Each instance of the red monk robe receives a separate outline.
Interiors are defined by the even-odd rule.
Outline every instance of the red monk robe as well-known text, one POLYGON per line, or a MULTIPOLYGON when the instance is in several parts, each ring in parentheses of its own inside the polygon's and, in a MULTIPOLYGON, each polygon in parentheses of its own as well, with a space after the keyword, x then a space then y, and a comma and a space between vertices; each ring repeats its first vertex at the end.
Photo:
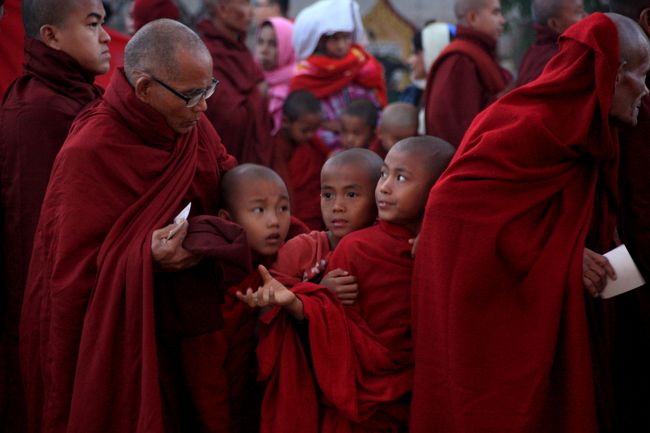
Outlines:
MULTIPOLYGON (((616 431, 650 431, 650 417, 647 410, 650 404, 650 328, 650 285, 646 284, 638 289, 611 299, 607 302, 615 309, 615 316, 613 334, 617 337, 613 344, 613 382, 615 386, 615 411, 616 431)), ((650 163, 650 150, 647 142, 650 131, 650 96, 645 96, 639 111, 637 127, 623 126, 619 137, 621 145, 621 161, 619 174, 621 199, 621 210, 618 228, 621 239, 625 244, 646 281, 650 281, 650 220, 647 215, 650 210, 650 180, 646 174, 650 163)))
POLYGON ((27 38, 25 44, 25 64, 23 74, 9 87, 0 110, 0 221, 2 245, 0 265, 2 278, 0 286, 0 315, 2 322, 0 329, 0 424, 24 432, 26 423, 24 403, 18 363, 18 328, 21 308, 34 234, 38 221, 39 213, 54 160, 66 137, 71 124, 76 116, 85 106, 101 96, 101 90, 93 85, 94 76, 85 71, 72 57, 60 51, 53 50, 38 40, 27 38))
POLYGON ((303 302, 308 333, 313 375, 309 374, 310 368, 306 353, 291 319, 285 314, 272 313, 261 318, 266 325, 261 328, 258 355, 261 376, 268 381, 262 409, 262 432, 296 432, 315 431, 320 418, 320 431, 324 433, 339 432, 364 432, 407 431, 412 374, 410 307, 410 288, 412 264, 410 239, 413 235, 402 227, 380 221, 378 225, 349 234, 343 238, 331 257, 328 269, 343 268, 359 279, 359 295, 357 304, 345 308, 326 290, 309 283, 297 284, 293 289, 303 302), (314 391, 312 376, 320 392, 314 391), (321 399, 318 406, 317 394, 321 399))
POLYGON ((566 31, 560 39, 560 51, 535 82, 511 92, 477 116, 450 165, 430 193, 418 247, 413 278, 413 319, 415 342, 415 369, 411 427, 411 433, 430 432, 432 427, 444 432, 597 432, 594 387, 582 275, 583 251, 588 230, 601 234, 597 242, 601 249, 612 242, 618 153, 616 131, 610 126, 609 115, 619 61, 618 37, 615 25, 602 14, 595 14, 566 31))
POLYGON ((131 14, 133 19, 134 31, 138 31, 141 27, 150 22, 159 19, 165 18, 175 20, 180 20, 180 12, 174 0, 134 0, 131 14))
POLYGON ((267 107, 267 102, 258 87, 264 80, 264 75, 243 40, 235 40, 215 28, 208 20, 199 23, 199 31, 214 60, 214 77, 221 82, 212 97, 207 100, 208 108, 206 114, 221 137, 224 144, 230 153, 241 163, 256 163, 268 166, 271 160, 271 120, 267 107))
MULTIPOLYGON (((102 102, 81 114, 73 125, 69 136, 55 162, 42 210, 34 246, 21 320, 21 360, 32 432, 40 431, 78 433, 111 432, 154 432, 173 431, 168 390, 163 390, 165 348, 158 344, 154 316, 154 275, 151 254, 151 234, 154 229, 165 226, 190 201, 193 213, 217 214, 219 175, 236 164, 220 143, 218 136, 205 117, 187 134, 177 135, 169 128, 163 116, 139 100, 121 70, 113 78, 102 102)), ((217 280, 187 272, 195 276, 192 290, 216 288, 217 280)), ((218 317, 218 310, 202 311, 202 302, 194 311, 208 317, 218 317)))
POLYGON ((371 142, 368 148, 374 152, 383 159, 385 159, 387 152, 384 148, 380 139, 378 136, 375 136, 371 142))
POLYGON ((550 59, 558 52, 559 48, 558 42, 559 34, 552 30, 547 26, 537 24, 533 24, 536 33, 534 42, 525 53, 520 64, 516 84, 516 88, 536 79, 540 74, 550 59))
POLYGON ((331 252, 329 239, 326 231, 312 231, 312 232, 300 235, 288 241, 278 252, 276 260, 270 269, 271 274, 286 285, 290 287, 300 282, 319 282, 327 268, 331 252))
POLYGON ((273 149, 273 156, 271 166, 285 181, 290 195, 291 209, 292 215, 302 221, 312 230, 320 230, 324 229, 320 206, 320 173, 330 151, 324 143, 315 135, 308 142, 297 145, 291 143, 284 133, 281 131, 273 137, 272 145, 273 149))
POLYGON ((0 21, 0 59, 2 59, 2 65, 0 68, 0 98, 2 97, 9 86, 21 73, 23 68, 23 49, 24 29, 22 21, 21 8, 21 0, 6 0, 4 5, 5 11, 3 18, 0 21))
POLYGON ((459 25, 456 37, 441 53, 430 69, 424 96, 426 133, 443 139, 457 147, 475 116, 496 99, 499 93, 503 91, 512 79, 511 74, 496 62, 496 40, 481 32, 459 25))

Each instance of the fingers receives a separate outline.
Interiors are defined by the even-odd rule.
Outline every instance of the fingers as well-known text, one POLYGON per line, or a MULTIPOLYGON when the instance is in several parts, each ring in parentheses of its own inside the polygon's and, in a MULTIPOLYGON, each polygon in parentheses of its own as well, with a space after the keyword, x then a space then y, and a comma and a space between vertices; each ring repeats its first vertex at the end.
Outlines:
POLYGON ((338 277, 347 276, 348 274, 348 272, 343 270, 339 268, 337 268, 329 272, 325 275, 325 277, 334 278, 338 277))
POLYGON ((171 229, 167 235, 167 240, 169 241, 176 238, 176 242, 182 242, 187 234, 189 224, 185 219, 178 225, 173 224, 171 229))
POLYGON ((263 284, 265 285, 270 282, 274 280, 270 273, 266 267, 262 265, 258 265, 258 271, 260 274, 262 278, 263 284))

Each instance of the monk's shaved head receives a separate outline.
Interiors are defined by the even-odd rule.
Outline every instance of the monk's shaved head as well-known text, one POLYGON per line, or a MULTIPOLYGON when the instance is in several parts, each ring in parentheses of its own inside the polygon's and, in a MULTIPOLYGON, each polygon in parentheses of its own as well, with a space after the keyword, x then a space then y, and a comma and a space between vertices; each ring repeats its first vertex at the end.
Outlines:
POLYGON ((609 5, 611 12, 619 14, 635 20, 638 20, 643 10, 650 7, 650 0, 610 0, 609 5))
POLYGON ((549 19, 558 16, 561 12, 563 5, 566 0, 534 0, 532 6, 533 18, 536 23, 546 26, 549 19))
POLYGON ((196 58, 202 58, 211 63, 211 55, 203 42, 195 32, 180 22, 169 19, 160 19, 148 23, 135 33, 126 46, 124 54, 124 70, 129 83, 134 84, 134 72, 143 72, 151 74, 161 79, 173 80, 177 79, 183 66, 177 59, 179 50, 183 50, 196 58))
POLYGON ((396 102, 390 104, 381 112, 380 125, 387 128, 403 130, 404 129, 417 131, 418 123, 418 110, 414 105, 402 102, 396 102))
POLYGON ((343 166, 352 166, 367 174, 368 180, 373 187, 379 178, 383 161, 375 152, 365 148, 352 148, 336 153, 325 162, 322 171, 324 172, 328 170, 336 170, 343 166))
POLYGON ((429 136, 418 136, 404 139, 396 143, 390 152, 403 152, 412 155, 414 160, 426 167, 431 176, 431 183, 435 182, 442 173, 447 167, 455 152, 455 148, 451 144, 444 140, 437 137, 429 136))
POLYGON ((232 210, 235 205, 237 200, 242 198, 241 193, 244 186, 259 182, 269 182, 278 184, 287 192, 287 188, 285 182, 276 172, 269 168, 261 165, 247 163, 238 166, 227 172, 224 176, 221 184, 222 202, 222 207, 227 210, 232 210))
POLYGON ((639 24, 633 19, 614 13, 605 14, 613 21, 617 28, 619 39, 619 45, 621 61, 629 64, 636 65, 641 61, 645 61, 650 55, 650 43, 647 36, 639 24))
POLYGON ((26 34, 30 37, 40 39, 40 30, 43 25, 50 25, 60 27, 65 23, 71 12, 81 4, 85 3, 85 0, 22 0, 22 16, 26 34))
POLYGON ((481 9, 485 6, 485 0, 456 0, 454 3, 454 12, 458 21, 462 23, 464 20, 468 12, 473 11, 477 11, 481 9))

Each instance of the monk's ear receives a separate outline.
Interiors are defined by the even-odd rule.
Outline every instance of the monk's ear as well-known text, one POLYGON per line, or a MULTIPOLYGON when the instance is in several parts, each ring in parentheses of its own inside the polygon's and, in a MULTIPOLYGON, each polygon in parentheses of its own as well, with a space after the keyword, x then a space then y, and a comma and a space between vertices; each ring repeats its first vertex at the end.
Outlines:
POLYGON ((282 118, 281 124, 282 128, 290 128, 292 122, 289 119, 286 115, 283 115, 282 118))
POLYGON ((48 24, 41 26, 39 33, 41 41, 51 48, 56 50, 60 50, 60 42, 58 36, 58 30, 55 26, 48 24))
POLYGON ((551 29, 554 32, 560 34, 558 33, 562 33, 559 31, 560 27, 558 18, 554 17, 552 17, 547 20, 547 27, 551 29))
POLYGON ((639 23, 647 35, 650 37, 650 8, 646 8, 641 12, 639 20, 639 23))
POLYGON ((231 221, 232 221, 232 218, 230 214, 227 210, 223 209, 220 209, 217 214, 217 216, 226 220, 231 221))
POLYGON ((468 27, 473 28, 476 23, 477 18, 478 16, 478 12, 474 10, 469 10, 465 15, 465 21, 468 27))
POLYGON ((144 74, 140 74, 135 77, 134 89, 136 97, 145 103, 149 103, 151 96, 152 87, 153 81, 150 77, 144 74))

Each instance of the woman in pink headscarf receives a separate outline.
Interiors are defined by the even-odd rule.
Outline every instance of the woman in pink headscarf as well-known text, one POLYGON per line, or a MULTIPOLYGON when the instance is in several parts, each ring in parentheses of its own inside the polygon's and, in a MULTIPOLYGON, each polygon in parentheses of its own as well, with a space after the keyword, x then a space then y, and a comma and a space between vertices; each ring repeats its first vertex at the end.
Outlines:
POLYGON ((262 67, 268 87, 269 111, 273 119, 272 135, 275 135, 282 125, 282 105, 289 92, 289 83, 294 73, 296 59, 292 43, 293 22, 281 17, 273 17, 262 23, 258 31, 255 52, 255 58, 262 67))

